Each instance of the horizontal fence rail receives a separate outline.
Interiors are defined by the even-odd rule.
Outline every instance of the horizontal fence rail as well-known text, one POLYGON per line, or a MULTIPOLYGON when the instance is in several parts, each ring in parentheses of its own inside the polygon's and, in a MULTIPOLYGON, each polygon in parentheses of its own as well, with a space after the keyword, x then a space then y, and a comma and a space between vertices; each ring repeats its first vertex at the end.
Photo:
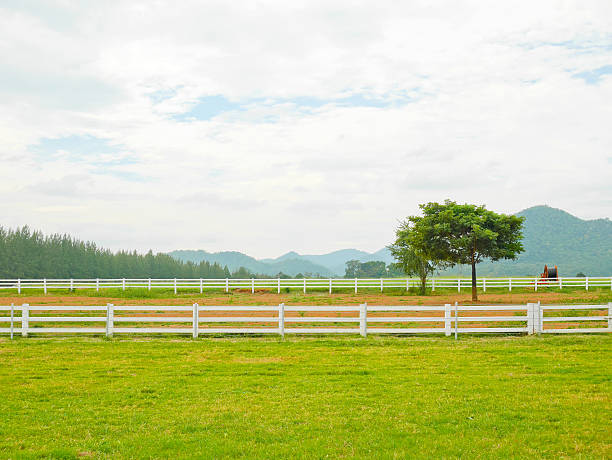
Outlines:
POLYGON ((522 305, 496 305, 462 306, 457 303, 438 306, 372 306, 365 304, 357 306, 292 306, 283 304, 271 306, 202 306, 196 303, 189 306, 130 306, 109 304, 101 306, 29 305, 0 306, 0 333, 13 335, 82 333, 103 334, 110 337, 116 334, 188 334, 195 338, 202 334, 344 334, 359 334, 365 337, 368 333, 379 334, 440 334, 457 336, 462 333, 522 333, 526 334, 591 333, 612 332, 612 303, 605 305, 541 305, 537 303, 522 305))
MULTIPOLYGON (((327 291, 331 294, 335 290, 354 290, 355 294, 360 289, 373 289, 382 292, 386 289, 407 289, 420 287, 420 280, 413 278, 315 278, 285 279, 281 278, 261 279, 254 278, 244 279, 227 278, 223 279, 155 279, 151 278, 141 279, 126 278, 114 279, 44 279, 0 279, 0 289, 13 290, 20 294, 25 290, 37 289, 46 293, 51 290, 64 289, 73 290, 86 289, 98 291, 106 289, 165 289, 174 290, 175 295, 180 290, 198 291, 202 293, 206 290, 222 290, 226 292, 233 290, 271 290, 279 293, 283 290, 302 290, 305 294, 308 290, 327 291)), ((612 276, 608 277, 571 277, 551 279, 533 277, 477 278, 477 287, 485 292, 489 289, 506 289, 510 291, 517 288, 542 289, 583 288, 608 288, 612 291, 612 276)), ((463 289, 471 288, 471 278, 445 278, 428 278, 427 287, 433 291, 443 289, 455 289, 459 292, 463 289)))

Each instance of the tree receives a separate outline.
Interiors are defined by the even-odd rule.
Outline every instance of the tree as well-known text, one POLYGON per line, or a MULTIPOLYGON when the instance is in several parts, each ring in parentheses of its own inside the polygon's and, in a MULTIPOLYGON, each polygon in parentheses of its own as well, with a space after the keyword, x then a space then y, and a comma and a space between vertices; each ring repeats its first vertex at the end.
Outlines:
POLYGON ((420 284, 419 295, 425 295, 426 289, 427 277, 432 274, 435 270, 444 266, 444 263, 430 261, 418 253, 414 248, 410 246, 407 238, 410 227, 403 223, 396 232, 396 242, 388 247, 392 255, 398 262, 394 265, 393 269, 399 269, 408 276, 418 276, 420 280, 420 284))
POLYGON ((467 204, 458 204, 447 199, 443 204, 432 202, 419 206, 424 216, 411 216, 402 224, 407 245, 415 250, 417 254, 435 263, 447 263, 450 267, 459 264, 470 264, 472 269, 472 300, 477 302, 476 275, 476 264, 485 259, 496 261, 502 259, 515 259, 524 249, 521 242, 522 238, 523 217, 495 213, 482 206, 467 204))
POLYGON ((346 267, 345 272, 345 278, 354 278, 358 277, 359 272, 361 264, 362 263, 358 260, 350 260, 345 263, 346 267))

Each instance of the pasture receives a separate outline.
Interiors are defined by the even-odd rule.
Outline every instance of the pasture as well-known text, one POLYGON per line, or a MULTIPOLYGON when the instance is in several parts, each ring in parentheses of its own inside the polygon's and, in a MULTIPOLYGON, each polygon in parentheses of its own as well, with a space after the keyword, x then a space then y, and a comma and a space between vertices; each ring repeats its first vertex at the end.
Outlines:
POLYGON ((612 339, 609 335, 565 336, 462 337, 459 341, 439 337, 383 338, 236 338, 208 339, 136 338, 35 338, 10 340, 0 336, 0 384, 3 396, 0 414, 0 456, 4 458, 140 458, 241 457, 257 458, 318 457, 392 458, 473 457, 568 457, 603 458, 611 456, 612 339))

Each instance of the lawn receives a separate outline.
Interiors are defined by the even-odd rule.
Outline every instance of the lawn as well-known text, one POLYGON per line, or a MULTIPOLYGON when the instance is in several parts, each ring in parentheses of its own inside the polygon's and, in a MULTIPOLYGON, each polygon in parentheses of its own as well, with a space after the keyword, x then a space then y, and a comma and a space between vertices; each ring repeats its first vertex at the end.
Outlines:
POLYGON ((426 458, 459 457, 559 457, 610 458, 612 454, 612 338, 609 334, 588 336, 504 337, 463 337, 458 341, 432 337, 306 338, 213 338, 193 340, 184 338, 58 338, 0 339, 0 385, 2 392, 0 419, 0 456, 4 458, 68 458, 85 457, 130 458, 247 457, 251 458, 326 457, 426 458))

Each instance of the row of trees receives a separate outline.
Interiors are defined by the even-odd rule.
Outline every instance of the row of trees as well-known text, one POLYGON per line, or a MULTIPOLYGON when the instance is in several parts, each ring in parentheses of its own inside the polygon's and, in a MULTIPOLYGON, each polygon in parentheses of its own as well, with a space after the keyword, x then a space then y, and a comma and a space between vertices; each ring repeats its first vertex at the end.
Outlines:
POLYGON ((31 231, 27 226, 13 230, 0 227, 0 278, 10 279, 15 278, 172 278, 249 278, 254 275, 243 267, 232 274, 226 267, 204 261, 197 263, 179 261, 165 254, 154 254, 150 251, 144 254, 122 251, 116 253, 98 247, 92 242, 81 241, 66 235, 55 234, 46 236, 38 231, 31 231))
POLYGON ((382 261, 377 261, 361 262, 358 260, 351 260, 346 262, 345 278, 380 278, 404 276, 405 274, 401 268, 396 264, 391 264, 387 265, 382 261))
POLYGON ((450 267, 459 264, 470 264, 472 269, 472 300, 477 301, 476 276, 476 265, 487 258, 493 261, 504 259, 515 259, 524 249, 521 241, 523 237, 522 232, 524 217, 494 213, 483 206, 467 204, 458 204, 447 199, 443 204, 432 202, 420 205, 423 216, 409 216, 396 231, 396 241, 388 247, 401 268, 406 274, 419 277, 421 281, 421 293, 425 293, 426 280, 435 270, 450 267))

